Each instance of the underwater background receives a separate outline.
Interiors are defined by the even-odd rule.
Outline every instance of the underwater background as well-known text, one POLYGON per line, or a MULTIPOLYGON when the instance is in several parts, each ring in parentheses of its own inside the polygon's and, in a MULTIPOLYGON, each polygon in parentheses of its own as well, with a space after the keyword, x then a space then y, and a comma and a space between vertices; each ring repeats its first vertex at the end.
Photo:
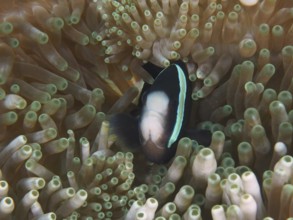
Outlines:
POLYGON ((216 220, 235 219, 280 219, 293 218, 293 98, 293 0, 165 0, 35 0, 0 0, 0 219, 104 219, 173 220, 212 219, 216 220), (188 128, 212 131, 211 143, 207 147, 190 138, 184 137, 179 140, 175 156, 166 164, 149 163, 140 152, 131 152, 121 145, 109 125, 108 116, 136 108, 143 81, 152 84, 154 79, 142 66, 149 61, 165 69, 171 62, 179 59, 186 63, 189 78, 192 82, 192 107, 188 128))

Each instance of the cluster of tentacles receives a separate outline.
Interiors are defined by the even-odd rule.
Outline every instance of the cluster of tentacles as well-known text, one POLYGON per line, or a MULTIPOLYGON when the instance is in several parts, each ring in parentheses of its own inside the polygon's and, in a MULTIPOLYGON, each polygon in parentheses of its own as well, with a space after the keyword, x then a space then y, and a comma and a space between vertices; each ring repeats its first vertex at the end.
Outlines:
POLYGON ((293 2, 289 0, 264 0, 260 1, 214 0, 59 0, 15 1, 0 1, 0 219, 7 219, 155 219, 159 220, 170 219, 285 219, 293 216, 293 98, 293 2), (139 153, 128 152, 115 145, 115 136, 109 130, 108 115, 126 111, 136 105, 142 82, 152 83, 154 79, 142 66, 147 61, 166 68, 172 61, 182 59, 187 65, 189 77, 193 86, 190 128, 207 129, 212 132, 211 146, 203 146, 186 136, 179 141, 175 157, 166 165, 151 164, 139 153))

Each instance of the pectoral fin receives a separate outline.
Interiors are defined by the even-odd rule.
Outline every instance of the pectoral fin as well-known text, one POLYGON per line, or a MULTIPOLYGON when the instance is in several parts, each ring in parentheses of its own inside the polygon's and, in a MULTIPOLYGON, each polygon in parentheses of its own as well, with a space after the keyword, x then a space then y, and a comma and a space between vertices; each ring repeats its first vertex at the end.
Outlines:
POLYGON ((110 126, 110 134, 116 136, 116 140, 115 144, 122 149, 127 151, 131 151, 133 152, 139 150, 140 143, 139 139, 138 126, 138 120, 130 115, 125 113, 118 113, 120 114, 115 114, 110 116, 109 118, 110 126))
POLYGON ((212 133, 208 130, 189 129, 185 132, 185 136, 189 137, 191 139, 195 140, 201 145, 206 146, 206 147, 210 145, 212 136, 212 133))

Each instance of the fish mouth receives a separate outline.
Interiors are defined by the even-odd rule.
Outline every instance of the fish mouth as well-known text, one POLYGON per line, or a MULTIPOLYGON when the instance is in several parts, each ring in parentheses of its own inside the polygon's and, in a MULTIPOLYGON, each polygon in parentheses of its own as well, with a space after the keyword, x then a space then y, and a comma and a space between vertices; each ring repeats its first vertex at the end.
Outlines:
POLYGON ((143 143, 142 146, 142 150, 147 159, 152 162, 160 164, 168 162, 172 156, 174 156, 176 149, 177 148, 171 147, 173 148, 168 148, 163 145, 154 143, 154 142, 149 139, 150 140, 145 141, 144 145, 143 143))

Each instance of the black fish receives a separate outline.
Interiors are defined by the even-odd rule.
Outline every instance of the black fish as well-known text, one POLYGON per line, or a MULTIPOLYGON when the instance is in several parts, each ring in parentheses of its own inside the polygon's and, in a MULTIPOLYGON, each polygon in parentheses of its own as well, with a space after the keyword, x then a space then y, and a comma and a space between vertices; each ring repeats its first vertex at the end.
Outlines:
POLYGON ((191 83, 188 77, 186 66, 182 61, 176 61, 163 70, 150 63, 149 63, 143 67, 153 75, 159 72, 152 85, 145 84, 141 94, 139 108, 141 109, 138 117, 136 118, 126 114, 118 114, 111 117, 110 122, 112 128, 112 133, 115 133, 120 141, 132 149, 142 146, 142 150, 147 159, 156 163, 167 163, 175 154, 178 141, 183 135, 189 118, 191 106, 191 83))

